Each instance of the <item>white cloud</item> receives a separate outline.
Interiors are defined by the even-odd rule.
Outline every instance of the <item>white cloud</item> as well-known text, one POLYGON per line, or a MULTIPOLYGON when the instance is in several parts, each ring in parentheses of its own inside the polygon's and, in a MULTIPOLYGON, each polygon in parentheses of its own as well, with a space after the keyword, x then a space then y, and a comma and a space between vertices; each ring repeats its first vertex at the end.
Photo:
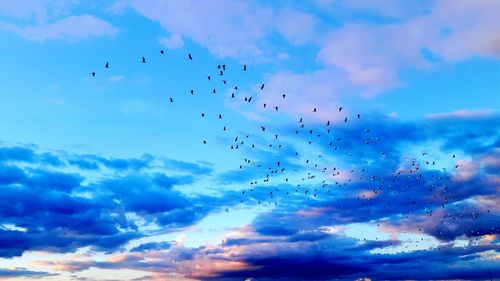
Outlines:
POLYGON ((173 34, 169 37, 163 37, 159 39, 159 43, 162 44, 171 49, 176 49, 181 48, 184 46, 184 42, 182 36, 179 34, 173 34))
POLYGON ((122 81, 125 77, 121 75, 113 75, 115 76, 111 76, 107 79, 111 82, 117 82, 122 81))
POLYGON ((16 33, 28 39, 41 42, 54 39, 61 39, 71 41, 75 41, 89 38, 116 34, 119 30, 109 23, 103 20, 90 15, 83 15, 81 16, 72 16, 58 20, 52 23, 40 23, 32 26, 22 27, 12 24, 4 22, 0 22, 0 29, 8 30, 16 33))
POLYGON ((161 39, 161 43, 179 46, 181 37, 188 38, 208 48, 211 53, 218 57, 252 58, 261 56, 265 52, 264 41, 266 33, 266 27, 271 20, 272 11, 267 8, 253 5, 248 2, 242 1, 221 0, 216 3, 207 0, 193 1, 174 1, 144 0, 138 1, 132 0, 125 3, 131 7, 140 14, 154 21, 158 21, 160 26, 174 36, 167 39, 161 39))

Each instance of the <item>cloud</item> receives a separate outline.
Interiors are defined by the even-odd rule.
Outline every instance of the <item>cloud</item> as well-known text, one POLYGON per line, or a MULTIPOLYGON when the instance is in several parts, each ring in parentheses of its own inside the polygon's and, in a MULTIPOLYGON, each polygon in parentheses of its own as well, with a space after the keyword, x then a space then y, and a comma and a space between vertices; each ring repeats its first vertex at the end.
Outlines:
POLYGON ((40 278, 52 276, 56 276, 59 274, 54 274, 46 272, 36 271, 32 271, 25 268, 23 268, 17 267, 19 268, 9 269, 1 269, 0 267, 0 278, 6 278, 4 279, 13 278, 25 277, 30 278, 40 278))
POLYGON ((34 147, 1 147, 0 184, 0 217, 4 224, 0 228, 0 255, 4 257, 18 256, 27 251, 72 252, 84 247, 109 254, 109 260, 94 261, 86 255, 73 261, 51 264, 55 267, 79 272, 92 267, 104 269, 128 269, 145 271, 159 279, 178 277, 206 280, 239 280, 247 278, 270 279, 281 277, 298 280, 308 277, 312 280, 369 278, 378 279, 402 279, 410 273, 415 279, 488 278, 498 275, 492 260, 485 258, 499 251, 495 238, 499 233, 497 176, 500 166, 496 160, 498 152, 498 115, 493 113, 477 118, 465 118, 451 114, 445 118, 429 118, 418 121, 405 121, 377 114, 365 114, 362 118, 327 126, 322 122, 309 122, 295 134, 296 121, 268 127, 269 134, 253 138, 257 148, 241 147, 244 156, 252 149, 252 163, 240 170, 214 174, 210 164, 159 158, 148 154, 135 158, 118 158, 47 151, 34 147), (225 235, 221 243, 188 249, 176 242, 145 242, 127 251, 126 242, 154 234, 185 230, 209 214, 238 204, 270 206, 257 215, 250 224, 225 235), (179 186, 192 184, 204 176, 210 176, 224 186, 235 186, 236 190, 218 189, 219 195, 183 194, 179 186), (371 231, 358 231, 359 237, 348 237, 348 229, 358 226, 373 227, 372 237, 362 238, 371 231), (47 153, 65 165, 40 165, 47 153), (283 147, 267 147, 276 132, 283 147), (286 169, 282 174, 270 173, 277 168, 277 160, 286 169), (469 244, 459 247, 460 240, 470 240, 469 244), (258 181, 256 185, 243 184, 247 180, 258 181), (426 270, 414 271, 415 265, 426 270), (262 165, 255 170, 251 165, 262 165))
POLYGON ((170 33, 170 37, 161 39, 160 42, 170 47, 175 48, 182 46, 182 38, 187 38, 208 48, 211 53, 218 57, 233 57, 243 58, 262 56, 264 52, 263 43, 259 41, 264 40, 266 25, 271 19, 272 12, 268 9, 248 2, 224 0, 216 5, 209 1, 185 2, 167 2, 152 0, 147 1, 127 1, 122 5, 127 5, 140 14, 160 24, 163 29, 170 33))
POLYGON ((309 43, 313 40, 318 21, 313 15, 306 13, 302 11, 290 8, 285 8, 278 13, 276 20, 276 25, 277 31, 281 33, 285 39, 293 44, 300 44, 309 43))
POLYGON ((118 29, 106 21, 91 15, 86 14, 79 16, 71 16, 63 18, 51 23, 41 23, 31 26, 17 26, 17 25, 5 22, 0 22, 0 29, 14 32, 25 38, 36 41, 43 42, 49 40, 58 40, 77 41, 95 37, 110 36, 115 35, 118 31, 118 29))
POLYGON ((476 118, 487 117, 494 114, 495 112, 496 111, 490 109, 476 110, 469 110, 463 109, 465 110, 458 110, 453 112, 447 113, 431 113, 427 114, 426 118, 432 119, 461 118, 476 118))
POLYGON ((0 147, 0 218, 3 224, 0 228, 0 256, 5 257, 21 256, 25 251, 41 250, 52 252, 72 252, 87 246, 96 251, 115 252, 129 241, 147 235, 140 227, 150 225, 169 226, 163 231, 167 232, 192 224, 220 206, 207 204, 221 199, 207 196, 188 196, 174 189, 175 185, 191 184, 200 176, 212 172, 209 164, 204 165, 167 159, 158 159, 146 154, 139 158, 116 159, 93 155, 79 155, 62 151, 54 152, 44 152, 36 147, 0 147), (69 173, 67 163, 72 166, 69 173), (95 171, 99 176, 95 178, 95 171))
POLYGON ((145 252, 149 251, 162 250, 167 249, 171 247, 171 244, 167 242, 151 242, 143 244, 142 244, 138 246, 131 249, 130 252, 145 252))
MULTIPOLYGON (((404 14, 400 21, 375 23, 370 22, 358 23, 347 22, 343 27, 331 31, 321 48, 316 59, 327 66, 337 68, 345 71, 354 86, 359 86, 368 95, 374 95, 393 88, 399 85, 399 72, 406 69, 424 69, 433 65, 434 61, 429 59, 429 54, 446 63, 453 63, 477 56, 496 58, 500 58, 499 42, 500 38, 495 31, 500 27, 492 11, 499 8, 498 4, 490 1, 476 1, 472 3, 465 1, 438 1, 433 3, 428 7, 429 13, 419 7, 420 12, 413 15, 404 14)), ((369 4, 365 1, 354 1, 354 3, 346 3, 347 7, 368 9, 373 7, 374 3, 369 4)), ((397 3, 382 1, 382 5, 375 5, 381 7, 391 7, 395 11, 402 12, 397 3)), ((375 9, 383 14, 391 9, 375 9)))

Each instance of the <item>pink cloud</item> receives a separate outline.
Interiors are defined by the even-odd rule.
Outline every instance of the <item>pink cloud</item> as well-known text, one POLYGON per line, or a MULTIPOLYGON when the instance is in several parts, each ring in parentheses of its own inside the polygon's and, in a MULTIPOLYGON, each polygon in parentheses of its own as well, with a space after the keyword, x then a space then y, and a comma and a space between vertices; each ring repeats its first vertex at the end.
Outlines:
POLYGON ((310 14, 294 9, 286 8, 278 13, 276 21, 277 29, 283 37, 293 44, 301 44, 306 43, 312 40, 314 36, 318 21, 315 17, 310 14))
MULTIPOLYGON (((496 31, 500 30, 500 23, 496 18, 495 11, 500 10, 500 3, 493 1, 437 1, 430 8, 431 13, 420 13, 415 16, 408 15, 398 24, 348 23, 341 28, 332 30, 325 40, 317 56, 318 61, 329 67, 337 68, 346 72, 353 85, 364 88, 364 94, 374 95, 400 85, 398 73, 403 69, 425 69, 435 64, 426 60, 422 53, 424 48, 436 55, 445 63, 452 63, 466 59, 476 55, 488 57, 500 58, 500 34, 496 31)), ((366 1, 354 1, 362 7, 368 5, 366 1)), ((383 5, 391 7, 390 2, 382 1, 383 5)), ((392 2, 395 7, 394 11, 399 11, 398 4, 392 2)))

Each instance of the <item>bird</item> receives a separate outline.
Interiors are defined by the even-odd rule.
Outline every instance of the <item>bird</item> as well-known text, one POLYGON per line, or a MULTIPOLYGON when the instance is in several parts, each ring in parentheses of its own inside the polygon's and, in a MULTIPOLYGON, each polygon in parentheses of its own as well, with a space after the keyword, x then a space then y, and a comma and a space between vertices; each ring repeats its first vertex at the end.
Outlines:
POLYGON ((91 72, 92 77, 95 77, 96 73, 95 72, 91 72))
POLYGON ((146 60, 144 56, 143 55, 141 62, 142 63, 146 63, 146 60))
POLYGON ((106 61, 105 68, 109 68, 109 62, 107 62, 106 61))
POLYGON ((193 58, 190 52, 188 55, 188 59, 191 60, 193 60, 193 58))
POLYGON ((174 101, 172 97, 170 97, 170 102, 173 103, 174 101))
POLYGON ((287 94, 282 94, 283 99, 285 99, 286 95, 287 94))
POLYGON ((194 95, 194 90, 191 89, 190 91, 191 95, 194 95))
POLYGON ((245 63, 243 66, 243 71, 247 71, 247 66, 245 63))
POLYGON ((314 107, 313 112, 317 112, 317 109, 315 108, 314 107))
POLYGON ((160 53, 162 54, 166 53, 162 50, 160 50, 160 53))
POLYGON ((344 107, 339 107, 339 112, 341 112, 343 108, 344 107))
POLYGON ((264 88, 265 84, 262 84, 260 88, 262 91, 264 88))

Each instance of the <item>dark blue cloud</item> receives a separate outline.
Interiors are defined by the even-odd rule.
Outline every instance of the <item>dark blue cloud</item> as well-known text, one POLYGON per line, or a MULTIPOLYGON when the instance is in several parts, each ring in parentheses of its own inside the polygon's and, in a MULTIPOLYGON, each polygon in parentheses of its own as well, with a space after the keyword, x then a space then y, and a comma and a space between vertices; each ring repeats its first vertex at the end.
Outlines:
POLYGON ((25 268, 18 268, 12 269, 0 268, 0 278, 7 278, 5 279, 12 278, 24 277, 29 278, 40 278, 52 276, 56 276, 59 274, 54 274, 46 272, 29 270, 25 268))
POLYGON ((208 204, 212 197, 189 197, 179 191, 175 190, 173 186, 193 183, 199 172, 186 162, 181 163, 182 175, 170 175, 146 170, 154 160, 152 156, 145 155, 138 159, 108 159, 98 156, 89 155, 55 154, 40 153, 30 148, 14 147, 16 148, 1 148, 3 161, 11 164, 0 164, 0 220, 7 226, 0 229, 0 256, 5 257, 19 256, 29 250, 41 250, 57 252, 72 252, 81 247, 89 246, 96 251, 115 252, 129 241, 144 236, 135 222, 127 217, 126 213, 134 213, 140 216, 147 222, 168 226, 165 231, 172 231, 179 227, 184 227, 202 218, 217 206, 208 204), (124 173, 102 173, 100 178, 86 182, 86 171, 100 169, 99 165, 124 173), (65 166, 59 164, 66 161, 82 170, 64 172, 65 166), (185 174, 186 167, 190 167, 193 174, 185 174), (70 160, 61 160, 67 156, 70 160), (28 164, 15 164, 22 162, 28 164))
POLYGON ((166 159, 168 160, 164 160, 165 167, 167 168, 174 169, 187 172, 191 174, 198 175, 203 175, 210 174, 213 170, 212 166, 207 164, 201 165, 197 163, 193 163, 182 161, 170 159, 166 159))
POLYGON ((130 252, 143 252, 159 250, 164 250, 169 248, 173 245, 171 243, 165 242, 148 242, 150 243, 145 243, 131 249, 130 252))
POLYGON ((33 160, 34 160, 35 155, 34 151, 28 148, 20 147, 4 147, 0 148, 0 162, 9 161, 20 161, 29 162, 33 160))

